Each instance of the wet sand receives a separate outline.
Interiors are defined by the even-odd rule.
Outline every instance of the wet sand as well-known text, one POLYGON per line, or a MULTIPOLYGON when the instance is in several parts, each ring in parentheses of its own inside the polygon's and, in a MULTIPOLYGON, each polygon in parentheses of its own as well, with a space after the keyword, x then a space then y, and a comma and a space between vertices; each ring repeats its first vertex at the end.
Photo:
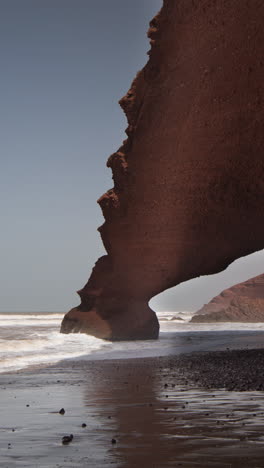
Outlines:
POLYGON ((264 350, 251 350, 207 352, 157 358, 102 361, 65 361, 51 367, 33 369, 13 374, 1 374, 0 379, 1 391, 0 454, 1 468, 24 467, 57 467, 119 467, 130 468, 135 467, 154 468, 173 467, 264 468, 264 350), (67 445, 62 445, 62 436, 74 435, 72 442, 67 445), (65 409, 65 415, 58 414, 61 408, 65 409))

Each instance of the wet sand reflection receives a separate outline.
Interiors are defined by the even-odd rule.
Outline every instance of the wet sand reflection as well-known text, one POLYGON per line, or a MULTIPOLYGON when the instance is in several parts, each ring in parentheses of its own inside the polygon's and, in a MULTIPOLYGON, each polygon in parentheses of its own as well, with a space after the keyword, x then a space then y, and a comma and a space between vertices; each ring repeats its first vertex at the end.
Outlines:
POLYGON ((93 407, 98 416, 100 427, 108 428, 107 433, 109 448, 108 453, 116 467, 130 468, 139 466, 159 468, 173 466, 203 467, 207 466, 222 467, 249 467, 253 461, 260 462, 264 455, 263 433, 264 421, 264 403, 261 392, 250 392, 240 393, 221 391, 213 392, 187 387, 186 382, 174 374, 172 369, 166 368, 157 358, 153 364, 144 360, 118 361, 98 364, 91 380, 91 375, 85 388, 84 399, 85 405, 93 407), (116 444, 111 443, 112 437, 116 440, 116 444))

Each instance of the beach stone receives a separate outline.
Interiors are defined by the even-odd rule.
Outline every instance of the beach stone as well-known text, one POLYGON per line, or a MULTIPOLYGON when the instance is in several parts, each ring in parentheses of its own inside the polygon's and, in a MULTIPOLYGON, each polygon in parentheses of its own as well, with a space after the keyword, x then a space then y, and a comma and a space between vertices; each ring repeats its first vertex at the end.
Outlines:
POLYGON ((73 435, 71 434, 72 435, 67 435, 62 437, 62 444, 65 445, 69 444, 73 439, 73 435))

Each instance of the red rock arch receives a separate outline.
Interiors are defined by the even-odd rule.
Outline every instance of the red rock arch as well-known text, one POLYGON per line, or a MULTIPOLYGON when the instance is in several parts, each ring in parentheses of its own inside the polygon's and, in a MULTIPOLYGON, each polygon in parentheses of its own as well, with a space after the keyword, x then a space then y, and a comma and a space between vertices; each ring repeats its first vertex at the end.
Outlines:
POLYGON ((151 48, 149 62, 137 76, 127 94, 120 102, 128 118, 127 139, 118 151, 107 161, 113 172, 114 187, 98 200, 106 220, 99 230, 108 255, 99 259, 86 286, 80 292, 81 304, 66 315, 61 328, 62 332, 80 331, 108 339, 130 339, 153 338, 158 337, 158 320, 148 305, 150 298, 162 291, 179 283, 201 275, 219 272, 234 260, 264 247, 264 63, 263 54, 264 32, 264 3, 259 0, 233 0, 216 2, 209 0, 165 0, 161 13, 151 22, 149 33, 151 48))

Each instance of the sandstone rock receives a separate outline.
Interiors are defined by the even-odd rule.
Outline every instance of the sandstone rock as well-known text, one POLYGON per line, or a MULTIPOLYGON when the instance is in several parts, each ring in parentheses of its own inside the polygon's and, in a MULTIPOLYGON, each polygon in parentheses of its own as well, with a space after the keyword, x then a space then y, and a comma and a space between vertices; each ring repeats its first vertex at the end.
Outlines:
POLYGON ((193 322, 224 322, 228 321, 235 322, 264 322, 264 274, 234 286, 224 291, 219 295, 214 298, 207 304, 203 306, 191 320, 193 322))
POLYGON ((216 273, 224 269, 234 260, 264 247, 264 65, 263 53, 264 33, 264 2, 257 0, 232 0, 226 1, 192 0, 165 0, 162 10, 150 23, 149 35, 151 44, 148 63, 135 79, 130 90, 120 103, 128 118, 127 139, 115 154, 110 157, 107 164, 112 168, 114 187, 98 200, 106 221, 99 229, 107 254, 98 260, 87 284, 79 293, 82 303, 66 315, 61 326, 61 332, 86 332, 98 337, 113 340, 158 338, 158 319, 148 305, 150 299, 166 289, 197 276, 216 273))

